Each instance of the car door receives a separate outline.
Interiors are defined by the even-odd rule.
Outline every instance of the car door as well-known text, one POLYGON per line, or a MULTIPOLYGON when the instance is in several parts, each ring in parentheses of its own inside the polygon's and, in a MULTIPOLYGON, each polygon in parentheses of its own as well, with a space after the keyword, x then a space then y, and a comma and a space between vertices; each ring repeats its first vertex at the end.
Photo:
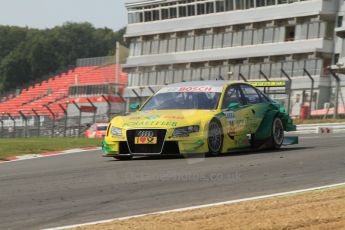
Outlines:
POLYGON ((224 131, 224 135, 226 133, 228 138, 229 138, 235 143, 233 147, 238 147, 249 144, 246 142, 247 138, 246 139, 247 132, 246 128, 247 120, 247 106, 244 99, 241 91, 239 85, 230 85, 226 90, 223 98, 222 105, 222 111, 225 116, 227 124, 224 131))
POLYGON ((260 125, 268 109, 269 105, 265 99, 261 95, 258 91, 257 89, 250 85, 245 84, 241 84, 240 87, 241 90, 246 104, 245 115, 247 118, 247 125, 248 133, 253 134, 256 132, 260 125))

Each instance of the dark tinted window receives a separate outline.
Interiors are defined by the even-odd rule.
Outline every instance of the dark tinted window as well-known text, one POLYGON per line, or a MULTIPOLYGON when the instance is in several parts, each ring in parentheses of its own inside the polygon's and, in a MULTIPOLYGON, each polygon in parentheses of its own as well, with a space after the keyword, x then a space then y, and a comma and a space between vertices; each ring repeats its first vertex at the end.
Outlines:
POLYGON ((261 103, 263 102, 260 96, 256 90, 256 89, 251 86, 247 85, 241 85, 241 88, 245 98, 248 104, 254 104, 261 103))
POLYGON ((106 131, 107 130, 107 126, 97 126, 97 130, 100 131, 106 131))
POLYGON ((227 109, 231 102, 232 103, 238 103, 243 104, 243 102, 241 94, 239 88, 235 86, 230 86, 225 93, 222 105, 222 109, 227 109))
POLYGON ((258 90, 257 90, 263 101, 264 102, 270 102, 271 101, 268 96, 267 96, 262 92, 258 90))

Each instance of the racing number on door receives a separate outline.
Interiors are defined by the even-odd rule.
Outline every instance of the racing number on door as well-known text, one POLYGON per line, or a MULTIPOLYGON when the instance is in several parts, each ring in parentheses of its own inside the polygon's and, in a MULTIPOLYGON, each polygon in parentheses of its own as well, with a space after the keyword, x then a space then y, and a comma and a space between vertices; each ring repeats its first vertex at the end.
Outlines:
POLYGON ((251 134, 255 133, 259 127, 263 118, 264 118, 266 112, 268 108, 268 104, 255 88, 249 85, 241 84, 240 88, 241 88, 244 98, 246 105, 246 109, 245 113, 248 120, 248 129, 251 134))
POLYGON ((228 125, 225 131, 230 138, 232 138, 236 136, 245 135, 246 125, 247 122, 246 119, 244 108, 244 103, 239 87, 236 85, 231 85, 233 86, 229 86, 225 93, 224 98, 222 104, 222 109, 224 114, 225 114, 228 125))

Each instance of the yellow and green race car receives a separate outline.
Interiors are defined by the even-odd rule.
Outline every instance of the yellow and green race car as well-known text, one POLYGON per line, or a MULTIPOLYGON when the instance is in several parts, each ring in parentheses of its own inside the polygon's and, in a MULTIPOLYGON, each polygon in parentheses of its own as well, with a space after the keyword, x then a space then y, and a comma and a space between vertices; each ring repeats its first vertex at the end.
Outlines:
POLYGON ((151 97, 141 106, 137 104, 131 104, 131 109, 136 111, 126 116, 120 116, 113 118, 107 130, 102 149, 105 153, 104 156, 123 160, 130 159, 134 156, 167 155, 185 155, 205 153, 212 156, 240 149, 249 148, 255 149, 264 148, 278 149, 284 144, 298 144, 298 137, 284 137, 284 131, 295 131, 296 127, 283 107, 277 102, 271 99, 251 83, 220 81, 196 81, 178 83, 166 86, 151 97))

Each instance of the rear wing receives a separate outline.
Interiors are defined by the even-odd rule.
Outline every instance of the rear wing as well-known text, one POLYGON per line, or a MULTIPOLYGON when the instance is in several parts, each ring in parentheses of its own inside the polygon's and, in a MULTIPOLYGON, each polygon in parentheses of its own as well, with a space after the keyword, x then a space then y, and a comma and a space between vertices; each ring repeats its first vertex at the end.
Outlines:
POLYGON ((264 88, 264 93, 269 94, 288 94, 291 88, 291 83, 288 81, 247 81, 247 83, 253 86, 260 88, 264 88))

